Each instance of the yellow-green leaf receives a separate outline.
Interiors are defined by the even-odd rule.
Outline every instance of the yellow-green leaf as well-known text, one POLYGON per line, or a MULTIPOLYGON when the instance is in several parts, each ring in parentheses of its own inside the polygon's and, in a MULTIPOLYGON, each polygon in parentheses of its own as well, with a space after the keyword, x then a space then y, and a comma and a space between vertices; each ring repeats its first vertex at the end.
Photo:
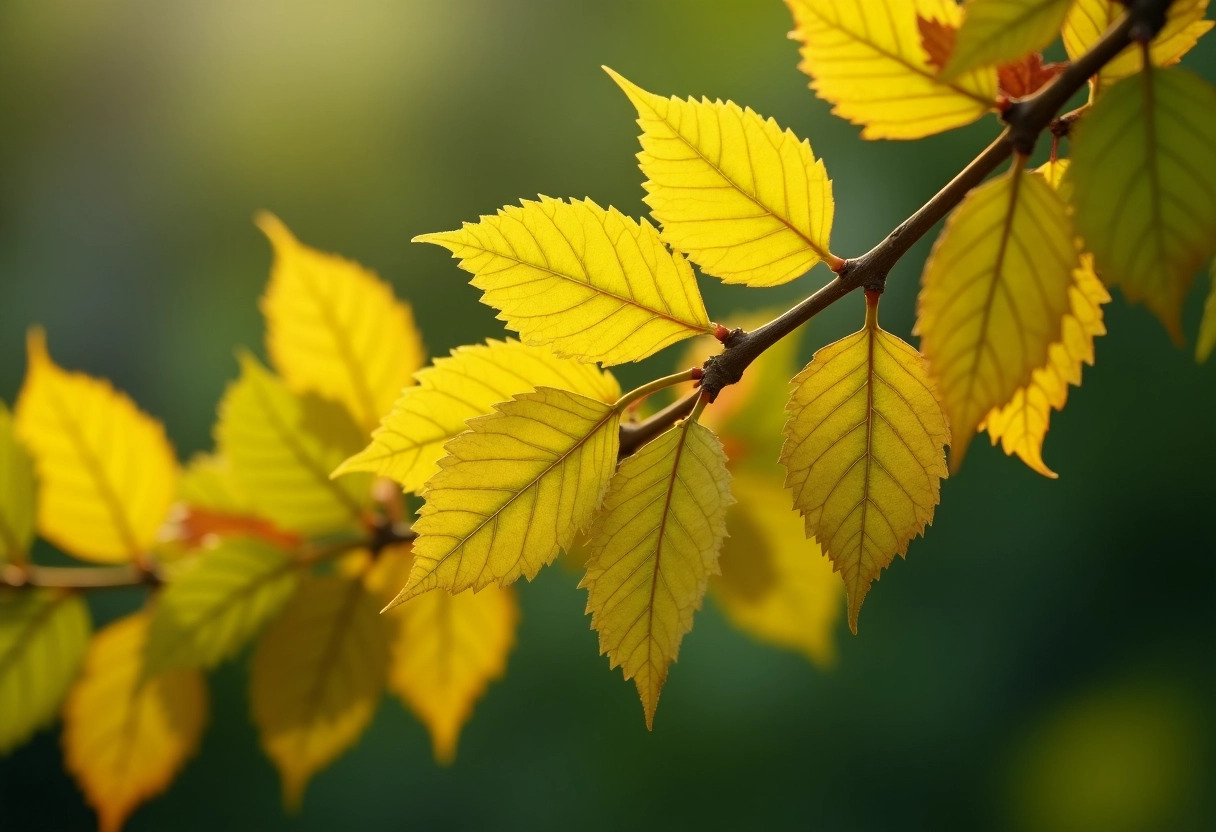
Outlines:
POLYGON ((472 285, 483 291, 482 302, 500 311, 498 316, 529 345, 550 345, 559 355, 608 365, 640 360, 677 341, 712 330, 692 269, 682 254, 669 252, 652 225, 626 217, 612 207, 606 210, 590 200, 565 202, 541 196, 540 202, 523 200, 520 207, 507 206, 475 223, 465 223, 461 230, 421 235, 414 240, 442 245, 461 260, 460 267, 474 275, 472 285))
MULTIPOLYGON (((489 683, 504 675, 508 654, 514 646, 519 610, 513 589, 490 586, 476 593, 467 591, 454 595, 438 590, 422 594, 385 614, 393 628, 387 685, 423 723, 430 733, 435 759, 443 765, 454 761, 460 733, 489 683)), ((369 577, 369 582, 387 602, 406 580, 413 557, 408 547, 397 547, 382 553, 369 577)))
POLYGON ((1182 343, 1181 308, 1196 271, 1216 250, 1216 105, 1216 88, 1190 71, 1176 68, 1151 68, 1117 83, 1101 96, 1074 131, 1070 172, 1074 187, 1073 198, 1077 228, 1094 257, 1096 269, 1106 284, 1120 287, 1128 300, 1143 303, 1159 317, 1177 343, 1182 343))
POLYGON ((512 340, 502 341, 489 340, 485 345, 464 346, 453 351, 451 357, 435 359, 433 366, 418 372, 416 385, 405 388, 389 413, 384 416, 368 447, 342 464, 333 476, 361 470, 394 479, 408 492, 419 493, 426 481, 438 471, 438 462, 445 454, 442 446, 465 430, 467 420, 490 413, 493 405, 543 385, 571 391, 611 404, 620 397, 620 387, 610 373, 571 359, 559 357, 548 348, 528 346, 512 340))
POLYGON ((13 420, 7 408, 0 401, 0 568, 7 562, 23 562, 27 557, 34 530, 34 496, 35 486, 32 460, 16 436, 13 420))
POLYGON ((216 454, 196 454, 188 462, 182 472, 178 490, 179 499, 188 506, 237 515, 249 514, 255 511, 253 504, 237 482, 228 460, 216 454))
POLYGON ((332 575, 314 578, 304 583, 285 609, 260 639, 252 663, 251 694, 252 713, 262 746, 280 771, 285 805, 297 810, 309 780, 355 743, 373 717, 383 691, 389 657, 387 625, 377 612, 378 603, 359 580, 332 575))
POLYGON ((248 354, 241 355, 241 378, 229 387, 220 405, 220 417, 215 431, 218 452, 227 460, 238 485, 258 513, 286 529, 307 534, 331 533, 355 524, 370 495, 370 476, 361 474, 335 482, 328 475, 357 446, 358 438, 349 436, 350 425, 335 425, 330 421, 346 415, 326 410, 319 399, 297 396, 248 354))
POLYGON ((719 561, 721 574, 710 579, 710 592, 729 619, 738 628, 760 640, 797 651, 819 666, 830 665, 835 655, 833 635, 842 613, 844 601, 841 582, 833 573, 832 565, 814 541, 805 541, 803 523, 789 507, 789 497, 783 490, 779 472, 768 475, 750 471, 735 472, 733 490, 739 502, 726 513, 729 536, 723 545, 719 561))
POLYGON ((211 668, 234 654, 270 619, 282 608, 296 587, 296 564, 280 551, 258 540, 235 538, 226 540, 174 574, 174 579, 156 599, 147 648, 147 673, 154 674, 176 668, 211 668))
POLYGON ((396 299, 390 286, 358 263, 302 245, 276 217, 262 212, 256 222, 274 246, 275 258, 267 291, 261 305, 267 321, 267 346, 272 362, 290 389, 298 393, 312 392, 343 404, 360 426, 369 431, 389 409, 402 388, 412 383, 412 373, 425 363, 425 353, 410 307, 396 299))
POLYGON ((1004 406, 1047 360, 1050 345, 1059 341, 1065 316, 1069 313, 1069 289, 1079 256, 1067 207, 1043 176, 1017 168, 974 189, 949 218, 924 268, 916 329, 952 428, 951 470, 957 470, 979 425, 993 408, 1004 406))
POLYGON ((814 536, 842 576, 847 594, 850 629, 856 634, 858 613, 870 586, 897 553, 905 556, 909 542, 929 525, 940 496, 940 480, 947 475, 943 447, 950 442, 950 429, 922 356, 915 349, 877 326, 877 301, 867 298, 866 323, 862 330, 819 350, 793 381, 796 386, 787 407, 789 413, 781 459, 787 470, 786 485, 793 490, 794 506, 804 515, 806 536, 814 536))
POLYGON ((688 255, 704 272, 728 282, 770 287, 795 279, 821 260, 837 267, 843 262, 828 251, 834 208, 831 185, 822 162, 814 157, 808 142, 752 111, 728 102, 663 97, 649 93, 605 67, 635 106, 642 129, 640 166, 646 177, 647 202, 663 227, 662 240, 688 255))
POLYGON ((1196 351, 1197 360, 1204 363, 1216 346, 1216 260, 1212 267, 1212 284, 1205 304, 1198 337, 1196 351))
POLYGON ((426 484, 425 503, 413 528, 419 535, 414 545, 415 559, 409 581, 393 603, 400 603, 438 586, 455 593, 471 587, 478 590, 494 582, 504 586, 523 576, 531 579, 588 527, 618 460, 620 412, 612 405, 567 391, 544 387, 495 405, 495 413, 468 421, 469 430, 447 444, 448 455, 440 463, 440 471, 426 484))
POLYGON ((1054 42, 1074 0, 968 0, 964 7, 964 18, 949 60, 941 73, 942 79, 951 80, 977 68, 1011 63, 1054 42))
MULTIPOLYGON (((1150 58, 1156 66, 1168 66, 1178 62, 1214 24, 1204 18, 1209 0, 1178 0, 1169 7, 1164 27, 1150 45, 1150 58)), ((1119 0, 1075 0, 1062 29, 1064 45, 1069 57, 1075 60, 1091 48, 1105 32, 1126 13, 1126 6, 1119 0)), ((1140 44, 1132 44, 1102 68, 1094 80, 1097 91, 1102 92, 1118 80, 1139 73, 1144 64, 1140 44)))
POLYGON ((923 46, 917 16, 955 27, 960 23, 961 11, 953 0, 786 0, 797 26, 791 36, 802 42, 800 69, 811 78, 811 88, 821 97, 834 105, 833 113, 863 127, 863 139, 915 139, 974 122, 992 108, 998 93, 996 69, 980 69, 949 82, 940 79, 923 46))
POLYGON ((29 739, 34 732, 52 722, 79 668, 90 635, 91 625, 88 609, 80 596, 56 591, 23 589, 0 591, 0 742, 0 755, 6 754, 29 739))
POLYGON ((175 497, 178 465, 162 426, 106 381, 61 369, 49 357, 43 331, 34 328, 28 336, 29 368, 15 411, 16 431, 35 460, 38 477, 37 525, 40 534, 70 554, 94 562, 120 562, 135 559, 150 549, 175 497))
POLYGON ((654 716, 670 663, 676 661, 683 636, 692 628, 694 612, 700 608, 710 575, 718 572, 718 556, 726 530, 725 513, 732 500, 725 453, 711 430, 687 418, 650 442, 624 461, 612 480, 602 510, 591 531, 587 572, 579 586, 588 589, 587 613, 592 614, 592 627, 598 631, 600 652, 609 656, 611 667, 621 666, 625 680, 634 679, 643 705, 647 727, 652 729, 654 716))
POLYGON ((147 679, 143 671, 143 656, 149 620, 147 614, 138 614, 117 621, 100 632, 89 646, 81 678, 70 694, 64 710, 63 745, 66 765, 97 812, 101 832, 117 832, 137 806, 167 789, 188 758, 197 750, 206 721, 207 693, 204 679, 198 671, 179 670, 147 679))

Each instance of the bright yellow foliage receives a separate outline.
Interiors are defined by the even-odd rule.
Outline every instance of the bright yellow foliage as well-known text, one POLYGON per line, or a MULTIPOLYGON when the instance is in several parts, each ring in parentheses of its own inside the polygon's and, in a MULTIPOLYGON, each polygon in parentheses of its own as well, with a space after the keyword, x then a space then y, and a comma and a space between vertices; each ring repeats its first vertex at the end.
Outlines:
MULTIPOLYGON (((1169 8, 1165 26, 1150 45, 1150 57, 1155 66, 1168 66, 1178 62, 1214 24, 1204 18, 1209 0, 1177 0, 1169 8)), ((1126 11, 1126 6, 1119 0, 1075 0, 1062 31, 1064 45, 1069 57, 1075 60, 1092 46, 1111 25, 1121 18, 1126 11)), ((1140 72, 1144 64, 1140 44, 1133 44, 1103 67, 1095 79, 1096 90, 1100 93, 1117 81, 1140 72)))
POLYGON ((101 832, 118 832, 135 807, 166 789, 186 761, 197 750, 206 721, 207 693, 204 679, 198 671, 179 670, 145 680, 142 656, 150 618, 143 613, 123 618, 102 630, 90 644, 81 678, 71 692, 64 710, 63 744, 67 766, 98 813, 101 832))
POLYGON ((439 471, 426 485, 425 503, 413 528, 420 535, 414 544, 415 561, 408 582, 394 601, 395 605, 437 587, 456 593, 471 587, 478 590, 492 583, 507 585, 522 575, 530 579, 587 529, 617 463, 620 414, 614 406, 567 391, 543 387, 495 405, 495 413, 468 421, 469 430, 448 443, 439 471))
POLYGON ((262 747, 280 771, 285 805, 298 810, 308 781, 357 741, 374 714, 383 691, 388 661, 387 623, 377 613, 377 602, 359 580, 332 575, 312 578, 303 584, 286 608, 260 639, 252 663, 251 696, 252 712, 262 747))
POLYGON ((26 558, 34 531, 34 496, 35 486, 32 460, 16 437, 13 420, 7 408, 0 401, 0 567, 7 562, 23 562, 26 558))
POLYGON ((151 547, 175 497, 178 465, 162 426, 104 380, 62 370, 50 359, 42 330, 33 329, 28 336, 29 369, 16 407, 15 430, 35 460, 39 483, 37 521, 39 533, 70 554, 86 560, 101 562, 122 562, 138 558, 151 547))
POLYGON ((557 356, 550 348, 528 346, 512 340, 502 341, 489 340, 485 345, 462 346, 417 374, 417 384, 404 389, 390 412, 385 415, 366 449, 342 463, 333 476, 361 470, 394 479, 408 492, 419 493, 426 481, 438 471, 438 462, 445 454, 442 446, 466 429, 467 420, 490 413, 493 405, 540 386, 557 387, 611 404, 620 397, 620 387, 611 374, 592 365, 557 356))
POLYGON ((500 311, 498 316, 529 345, 550 345, 559 355, 611 365, 640 360, 671 344, 712 330, 692 269, 683 255, 667 251, 653 225, 628 218, 613 208, 605 210, 591 200, 568 202, 542 197, 539 202, 525 200, 518 206, 507 206, 475 223, 465 223, 461 230, 421 235, 413 241, 440 244, 461 260, 460 267, 474 275, 472 285, 483 291, 482 302, 500 311))
POLYGON ((940 479, 947 476, 943 447, 950 442, 950 429, 922 356, 902 340, 882 330, 877 323, 877 303, 867 298, 866 323, 862 330, 819 350, 793 381, 796 386, 787 407, 789 413, 781 459, 787 470, 786 485, 792 489, 795 506, 804 516, 806 536, 814 536, 842 576, 847 591, 849 627, 856 634, 859 610, 870 586, 897 553, 905 556, 909 542, 930 523, 940 495, 940 479))
POLYGON ((726 531, 726 509, 732 502, 725 452, 713 432, 691 419, 681 421, 625 460, 612 480, 601 511, 590 533, 590 553, 581 587, 588 589, 587 613, 592 614, 592 627, 598 631, 600 652, 609 656, 611 667, 621 666, 626 680, 634 679, 643 705, 647 727, 652 729, 654 716, 670 663, 676 660, 683 636, 692 628, 694 612, 700 608, 710 575, 718 572, 718 556, 726 531))
MULTIPOLYGON (((515 591, 490 585, 477 593, 467 591, 454 595, 438 590, 421 594, 386 614, 393 629, 387 685, 417 716, 430 732, 436 761, 446 765, 454 761, 460 732, 489 683, 504 675, 508 654, 514 646, 519 613, 515 591)), ((383 552, 368 577, 368 584, 387 602, 406 580, 413 559, 409 547, 401 546, 383 552)))
POLYGON ((942 79, 954 79, 975 68, 1010 63, 1046 47, 1056 39, 1074 0, 967 0, 964 9, 964 18, 949 60, 941 74, 942 79))
POLYGON ((822 260, 835 267, 843 261, 828 252, 834 209, 831 183, 822 162, 815 158, 808 142, 752 111, 728 102, 663 97, 649 93, 605 67, 638 110, 642 149, 638 156, 648 194, 645 200, 663 227, 662 240, 688 255, 704 272, 728 282, 770 287, 795 279, 822 260))
POLYGON ((950 216, 924 269, 916 330, 952 427, 951 471, 957 471, 976 430, 992 408, 1004 406, 1021 386, 1029 382, 1033 371, 1046 365, 1050 345, 1060 340, 1064 317, 1069 313, 1069 289, 1078 260, 1077 246, 1066 206, 1043 176, 1016 168, 974 189, 950 216))
POLYGON ((391 287, 357 263, 302 245, 278 218, 263 212, 256 221, 273 245, 275 256, 269 284, 261 305, 267 322, 267 346, 272 362, 290 389, 298 393, 313 392, 343 404, 360 426, 369 431, 389 409, 403 387, 412 384, 412 373, 425 363, 425 353, 410 307, 395 298, 391 287))
POLYGON ((833 113, 863 127, 863 139, 915 139, 974 122, 993 107, 997 94, 996 69, 979 69, 950 82, 940 80, 923 47, 917 16, 956 27, 962 12, 953 0, 786 0, 797 26, 791 36, 802 42, 800 69, 812 78, 811 89, 834 106, 833 113))
POLYGON ((1138 76, 1124 79, 1102 94, 1077 128, 1073 138, 1070 174, 1074 185, 1073 204, 1077 228, 1094 257, 1097 272, 1108 285, 1120 287, 1128 301, 1142 302, 1159 317, 1176 342, 1182 343, 1181 309, 1196 272, 1216 250, 1216 105, 1216 88, 1190 71, 1176 68, 1148 68, 1138 76))
POLYGON ((1196 355, 1198 361, 1205 362, 1216 347, 1216 261, 1212 268, 1212 284, 1205 304, 1197 342, 1196 355))
POLYGON ((721 574, 710 579, 710 591, 733 625, 763 641, 798 651, 819 666, 830 665, 835 653, 833 635, 843 607, 842 585, 833 573, 832 565, 814 541, 806 541, 802 522, 789 508, 789 499, 777 475, 769 476, 746 470, 733 473, 734 489, 738 502, 727 513, 728 538, 724 542, 719 561, 721 574))
POLYGON ((328 475, 361 441, 351 425, 340 424, 344 413, 336 413, 319 399, 297 396, 249 354, 241 355, 241 379, 229 386, 219 407, 220 417, 215 430, 218 453, 228 461, 237 485, 261 515, 287 529, 304 533, 331 533, 356 523, 370 495, 370 477, 364 474, 333 482, 328 475))
POLYGON ((0 591, 0 742, 0 756, 27 742, 34 732, 53 721, 84 656, 91 630, 88 608, 80 595, 60 591, 27 589, 20 591, 0 591))

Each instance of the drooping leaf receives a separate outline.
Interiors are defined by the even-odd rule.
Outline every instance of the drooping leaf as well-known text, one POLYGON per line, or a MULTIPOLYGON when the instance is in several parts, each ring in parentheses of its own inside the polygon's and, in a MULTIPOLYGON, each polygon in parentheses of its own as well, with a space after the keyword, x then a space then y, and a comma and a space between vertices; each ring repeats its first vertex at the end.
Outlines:
POLYGON ((734 473, 734 492, 739 502, 727 512, 728 539, 724 542, 720 558, 721 574, 710 579, 710 592, 731 622, 738 628, 760 640, 799 652, 819 666, 831 664, 835 652, 833 635, 843 609, 842 583, 833 573, 832 564, 814 541, 807 541, 799 516, 792 512, 778 472, 768 475, 746 470, 734 473))
POLYGON ((26 558, 34 530, 34 498, 35 486, 32 460, 16 436, 13 420, 7 408, 0 401, 0 569, 7 562, 23 562, 26 558))
POLYGON ((950 440, 950 427, 923 358, 914 348, 878 327, 876 298, 867 297, 866 323, 862 330, 817 351, 808 365, 792 380, 796 387, 790 399, 781 460, 787 470, 786 485, 792 489, 795 506, 804 517, 806 536, 814 536, 843 578, 847 594, 850 629, 856 634, 858 613, 871 584, 890 563, 896 553, 905 556, 909 542, 929 525, 940 496, 940 480, 947 475, 943 449, 950 440))
MULTIPOLYGON (((454 759, 461 730, 490 682, 500 678, 505 671, 507 656, 515 644, 515 633, 519 615, 518 603, 513 589, 490 586, 478 592, 466 591, 455 595, 439 590, 424 593, 385 614, 393 628, 387 685, 423 723, 430 733, 436 762, 449 765, 454 759)), ((407 579, 413 556, 408 546, 383 551, 367 581, 387 603, 407 579)))
POLYGON ((975 188, 950 216, 924 268, 916 329, 952 427, 951 470, 957 470, 979 425, 992 408, 1004 406, 1019 388, 1029 382, 1033 371, 1047 364, 1049 345, 1060 340, 1064 317, 1069 313, 1069 289, 1079 256, 1066 205, 1043 177, 1018 168, 975 188))
POLYGON ((1216 249, 1216 91, 1211 84, 1182 68, 1149 68, 1138 75, 1118 82, 1102 95, 1074 131, 1070 169, 1077 228, 1094 257, 1096 269, 1107 285, 1120 287, 1129 301, 1142 303, 1155 313, 1177 343, 1182 343, 1181 308, 1196 271, 1216 249))
POLYGON ((167 789, 186 761, 197 750, 207 718, 207 693, 204 679, 198 671, 179 670, 147 679, 143 671, 143 656, 149 621, 147 614, 135 614, 109 625, 94 638, 87 652, 83 674, 69 696, 64 711, 63 745, 66 765, 97 812, 101 832, 117 832, 137 806, 167 789))
POLYGON ((275 258, 267 291, 261 305, 267 321, 267 347, 273 364, 289 388, 298 393, 312 392, 343 404, 361 427, 369 431, 390 408, 403 387, 412 384, 412 374, 425 363, 425 352, 410 307, 396 299, 390 286, 357 263, 301 244, 278 218, 263 212, 256 221, 274 246, 275 258))
POLYGON ((175 496, 178 465, 162 425, 140 410, 127 396, 115 390, 108 382, 61 369, 50 359, 42 330, 34 328, 28 336, 28 371, 16 408, 15 429, 35 461, 38 477, 37 523, 40 534, 70 554, 86 560, 102 562, 123 562, 140 556, 153 544, 175 496))
POLYGON ((1216 260, 1212 267, 1212 285, 1205 304, 1198 337, 1196 351, 1196 357, 1199 362, 1206 362, 1211 353, 1216 346, 1216 260))
POLYGON ((334 476, 363 470, 394 479, 408 492, 419 493, 426 481, 438 471, 438 462, 445 454, 443 445, 464 431, 468 420, 491 412, 493 405, 540 386, 558 387, 610 404, 620 398, 620 388, 612 374, 569 358, 560 358, 547 347, 531 347, 512 340, 502 341, 489 340, 485 345, 462 346, 417 374, 417 384, 404 389, 365 449, 341 464, 334 476))
POLYGON ((360 581, 332 574, 307 580, 259 641, 252 663, 251 686, 252 713, 262 746, 280 771, 285 803, 290 810, 298 809, 309 780, 355 743, 373 717, 383 691, 389 658, 387 624, 377 613, 377 602, 360 581))
POLYGON ((951 80, 978 68, 1010 63, 1048 46, 1057 36, 1074 0, 966 0, 964 16, 950 59, 941 74, 942 79, 951 80))
POLYGON ((711 431, 690 418, 680 422, 627 458, 611 481, 602 511, 591 530, 587 572, 579 586, 588 589, 587 613, 592 615, 592 627, 598 631, 600 652, 609 656, 611 667, 621 666, 625 680, 634 679, 643 705, 647 727, 651 730, 659 696, 684 635, 692 628, 694 612, 700 608, 710 575, 718 573, 718 554, 726 533, 725 512, 731 503, 730 478, 722 446, 711 431))
MULTIPOLYGON (((1204 18, 1209 0, 1177 0, 1168 9, 1165 26, 1150 45, 1151 61, 1158 66, 1168 66, 1178 62, 1214 24, 1204 18)), ((1075 0, 1062 31, 1064 45, 1069 57, 1075 60, 1091 48, 1108 28, 1118 21, 1126 12, 1126 6, 1119 0, 1075 0)), ((1139 44, 1132 44, 1100 70, 1094 81, 1095 90, 1102 92, 1117 81, 1140 72, 1143 65, 1143 55, 1139 44)))
POLYGON ((83 658, 91 629, 91 623, 87 607, 80 596, 57 591, 24 589, 0 591, 0 742, 0 756, 5 754, 24 743, 36 731, 53 721, 83 658))
POLYGON ((786 0, 797 27, 791 35, 802 43, 800 68, 811 78, 811 89, 834 106, 833 113, 863 127, 863 139, 916 139, 974 122, 992 108, 997 95, 996 71, 982 68, 949 83, 940 79, 923 46, 917 17, 957 27, 962 12, 953 0, 786 0))
POLYGON ((147 672, 152 675, 176 668, 211 668, 234 654, 269 620, 282 608, 297 586, 296 565, 279 550, 253 539, 232 538, 205 552, 194 564, 182 569, 156 599, 148 641, 146 658, 147 672))
POLYGON ((523 200, 520 207, 508 206, 457 231, 421 235, 413 241, 434 243, 450 250, 463 269, 475 275, 471 283, 483 291, 482 302, 500 311, 498 315, 526 344, 552 347, 559 355, 611 365, 640 360, 677 341, 712 330, 692 269, 682 254, 669 252, 649 222, 638 222, 610 207, 606 210, 590 200, 568 202, 542 197, 539 202, 523 200))
POLYGON ((425 503, 413 527, 419 536, 414 544, 414 562, 409 581, 393 603, 399 603, 438 587, 455 593, 496 583, 505 586, 523 575, 529 579, 573 543, 578 533, 587 528, 617 463, 620 413, 612 405, 567 391, 542 387, 495 405, 495 413, 468 421, 469 430, 447 444, 439 472, 426 484, 425 503))
POLYGON ((646 202, 663 228, 662 239, 691 258, 704 272, 728 282, 770 287, 795 279, 821 260, 837 266, 842 262, 828 251, 834 210, 831 183, 822 162, 814 157, 808 142, 752 111, 728 102, 663 97, 649 93, 605 67, 638 111, 643 151, 637 155, 646 178, 646 202))
POLYGON ((220 417, 215 430, 218 452, 227 460, 238 486, 259 514, 288 530, 309 534, 331 533, 356 523, 370 492, 370 477, 363 474, 332 482, 328 474, 362 441, 349 435, 350 425, 332 424, 317 414, 336 419, 346 414, 326 411, 321 400, 296 396, 252 357, 245 353, 241 358, 241 378, 229 387, 220 405, 220 417))

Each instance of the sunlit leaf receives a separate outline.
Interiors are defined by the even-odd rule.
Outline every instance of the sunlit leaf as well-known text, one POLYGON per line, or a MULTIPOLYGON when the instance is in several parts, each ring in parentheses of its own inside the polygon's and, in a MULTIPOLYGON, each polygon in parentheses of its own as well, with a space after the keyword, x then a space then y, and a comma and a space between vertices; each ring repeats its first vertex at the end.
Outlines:
POLYGON ((611 208, 605 210, 591 200, 563 202, 542 196, 539 202, 523 200, 520 207, 508 206, 457 231, 427 234, 414 239, 447 247, 473 277, 472 284, 483 291, 482 302, 500 311, 499 317, 529 345, 550 345, 559 355, 611 365, 640 360, 671 344, 712 329, 692 270, 683 255, 667 251, 654 227, 644 220, 640 223, 611 208))
POLYGON ((1216 250, 1216 111, 1216 87, 1182 68, 1154 68, 1118 82, 1102 95, 1077 126, 1072 140, 1071 175, 1077 228, 1094 257, 1097 272, 1109 286, 1118 286, 1129 301, 1141 302, 1157 315, 1177 343, 1182 343, 1181 307, 1197 270, 1216 250))
POLYGON ((140 410, 127 396, 114 390, 108 382, 58 368, 47 352, 44 333, 36 328, 28 336, 29 367, 15 412, 16 431, 35 460, 38 476, 37 526, 40 534, 69 553, 83 559, 102 562, 123 562, 140 556, 151 546, 175 496, 178 465, 162 425, 140 410))
POLYGON ((52 722, 79 668, 90 635, 91 623, 87 607, 80 596, 56 591, 24 589, 20 590, 0 590, 0 734, 0 756, 23 744, 36 731, 52 722))
MULTIPOLYGON (((929 525, 940 496, 940 480, 947 475, 943 447, 950 442, 950 429, 922 356, 902 340, 882 330, 877 323, 877 300, 867 297, 866 325, 860 331, 819 350, 805 369, 792 380, 796 386, 787 407, 789 413, 781 459, 787 470, 786 484, 793 490, 794 506, 804 515, 806 536, 814 536, 840 573, 846 586, 850 629, 856 634, 858 613, 871 584, 890 563, 896 553, 905 556, 909 542, 929 525)), ((818 554, 810 547, 807 557, 818 554)))
MULTIPOLYGON (((435 759, 443 765, 453 762, 461 730, 489 684, 505 673, 507 656, 514 646, 519 610, 514 590, 490 586, 478 592, 466 591, 455 595, 439 590, 424 593, 385 614, 393 628, 387 686, 416 714, 430 732, 435 759)), ((413 556, 408 547, 401 546, 382 552, 367 581, 388 602, 407 578, 413 556)))
POLYGON ((612 480, 602 510, 591 531, 587 572, 580 585, 588 590, 587 613, 592 614, 592 627, 598 631, 600 652, 609 656, 611 667, 621 666, 625 680, 634 679, 643 705, 647 727, 652 729, 659 696, 684 635, 691 629, 694 613, 701 605, 710 575, 718 572, 718 554, 726 533, 725 512, 731 503, 730 478, 721 444, 709 429, 688 418, 684 419, 626 459, 612 480))
POLYGON ((188 758, 197 750, 207 718, 207 693, 203 677, 198 671, 178 670, 149 679, 144 676, 143 657, 149 619, 145 613, 118 620, 101 631, 89 646, 82 676, 69 695, 64 711, 63 745, 67 767, 98 814, 101 832, 117 832, 137 806, 167 789, 188 758))
POLYGON ((808 142, 752 111, 729 102, 661 97, 643 90, 611 70, 606 70, 625 92, 638 111, 643 151, 637 155, 646 178, 647 203, 663 228, 662 239, 687 255, 706 273, 728 282, 771 287, 797 278, 821 260, 837 266, 842 262, 828 252, 834 209, 831 184, 822 162, 814 157, 808 142))
POLYGON ((587 528, 617 462, 620 414, 613 406, 572 392, 543 387, 496 405, 494 413, 469 421, 469 430, 447 444, 439 472, 426 484, 425 503, 415 524, 414 563, 408 583, 394 602, 399 603, 436 587, 458 592, 495 583, 507 585, 521 576, 531 579, 587 528))
POLYGON ((503 342, 490 340, 484 345, 463 346, 453 351, 451 357, 436 358, 432 366, 417 373, 417 385, 405 388, 389 413, 384 416, 368 447, 342 464, 334 476, 362 470, 395 479, 407 492, 420 492, 426 481, 438 471, 438 461, 445 455, 444 444, 465 430, 468 419, 490 413, 494 404, 510 399, 513 395, 544 386, 566 389, 611 405, 620 397, 620 387, 610 373, 572 359, 558 357, 549 348, 528 346, 512 340, 503 342))
POLYGON ((32 460, 16 436, 13 420, 7 408, 0 401, 0 567, 7 562, 20 562, 26 559, 34 530, 34 498, 35 486, 32 460))
POLYGON ((1216 260, 1212 267, 1212 284, 1205 304, 1197 342, 1196 355, 1198 361, 1205 362, 1216 347, 1216 260))
POLYGON ((403 387, 412 384, 412 373, 425 363, 425 352, 409 306, 397 300, 389 286, 357 263, 302 245, 276 217, 262 212, 256 222, 274 245, 275 259, 262 307, 267 323, 267 346, 272 362, 290 389, 298 393, 313 392, 343 404, 362 428, 370 430, 389 409, 403 387))
POLYGON ((1033 371, 1046 365, 1050 345, 1060 340, 1064 317, 1069 313, 1069 288, 1079 259, 1075 237, 1065 204, 1043 177, 1017 168, 974 189, 950 216, 924 268, 916 329, 952 428, 951 470, 957 470, 980 423, 993 408, 1004 406, 1031 377, 1033 371))
POLYGON ((977 68, 1013 62, 1052 43, 1059 33, 1073 0, 966 0, 964 18, 950 59, 941 74, 942 79, 951 80, 977 68))
POLYGON ((957 27, 962 12, 953 0, 786 0, 797 26, 791 36, 802 42, 800 69, 811 77, 811 89, 834 106, 833 113, 863 127, 863 138, 915 139, 970 123, 992 109, 998 92, 995 69, 980 69, 949 83, 941 80, 922 45, 918 17, 957 27))
POLYGON ((382 694, 389 660, 387 622, 377 614, 378 603, 359 580, 332 575, 307 580, 259 641, 252 663, 251 696, 253 718, 264 750, 273 760, 281 775, 285 805, 297 810, 309 780, 356 742, 374 715, 382 694))

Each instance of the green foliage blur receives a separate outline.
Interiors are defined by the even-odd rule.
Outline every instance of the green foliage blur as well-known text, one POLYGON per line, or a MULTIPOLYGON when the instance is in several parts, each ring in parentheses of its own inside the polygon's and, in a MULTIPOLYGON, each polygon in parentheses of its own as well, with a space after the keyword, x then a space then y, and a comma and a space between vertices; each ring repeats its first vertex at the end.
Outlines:
MULTIPOLYGON (((1114 299, 1094 367, 1053 423, 1044 453, 1061 480, 1047 481, 978 438, 961 473, 946 482, 934 525, 871 591, 856 639, 841 626, 836 668, 820 673, 799 656, 750 642, 707 605, 672 671, 652 734, 647 734, 634 688, 598 656, 574 572, 555 565, 520 590, 524 617, 507 675, 477 707, 452 768, 436 768, 424 730, 402 707, 384 707, 359 745, 314 780, 298 818, 283 814, 275 770, 258 748, 249 715, 245 661, 226 664, 211 680, 212 714, 201 751, 165 795, 136 812, 127 829, 808 828, 831 830, 1032 830, 1044 832, 1216 829, 1216 361, 1200 368, 1147 312, 1114 299)), ((808 137, 836 183, 836 253, 861 254, 932 194, 998 132, 996 119, 915 143, 864 142, 805 87, 781 0, 93 0, 5 0, 0 5, 0 396, 11 403, 23 376, 25 327, 43 323, 58 361, 111 379, 165 423, 182 457, 210 446, 215 403, 236 371, 235 346, 263 347, 257 301, 268 275, 270 249, 250 220, 257 209, 273 210, 306 242, 376 268, 414 308, 432 354, 504 332, 444 251, 407 243, 415 233, 448 229, 525 196, 590 197, 637 216, 644 213, 633 109, 598 66, 606 63, 652 91, 733 98, 808 137)), ((95 821, 63 769, 55 730, 0 761, 0 830, 88 830, 95 821)), ((823 271, 770 291, 702 283, 712 318, 730 324, 744 309, 789 304, 828 278, 823 271)), ((896 268, 883 307, 884 327, 908 338, 927 239, 896 268)), ((856 296, 813 321, 802 355, 859 327, 864 310, 856 296)), ((99 624, 136 607, 139 595, 125 589, 92 599, 99 624)), ((618 372, 627 387, 670 371, 670 353, 618 372)), ((1216 36, 1208 36, 1183 63, 1216 80, 1216 36)), ((1195 290, 1184 319, 1193 339, 1203 290, 1195 290)))

